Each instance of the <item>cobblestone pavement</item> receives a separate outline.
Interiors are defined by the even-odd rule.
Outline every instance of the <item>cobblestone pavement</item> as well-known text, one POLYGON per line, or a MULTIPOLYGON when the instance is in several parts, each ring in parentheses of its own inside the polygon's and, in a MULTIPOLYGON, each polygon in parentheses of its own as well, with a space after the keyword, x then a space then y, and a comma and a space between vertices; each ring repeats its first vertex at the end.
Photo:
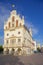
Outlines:
POLYGON ((40 52, 39 54, 35 54, 28 56, 19 56, 7 55, 0 55, 0 65, 43 65, 43 53, 41 54, 40 52))

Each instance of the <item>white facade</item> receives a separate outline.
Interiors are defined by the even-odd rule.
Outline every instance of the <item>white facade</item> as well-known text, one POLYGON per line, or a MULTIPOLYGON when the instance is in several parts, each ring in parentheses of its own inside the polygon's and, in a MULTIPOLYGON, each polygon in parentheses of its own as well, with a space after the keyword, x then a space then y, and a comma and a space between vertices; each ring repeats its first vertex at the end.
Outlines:
POLYGON ((16 10, 13 10, 10 15, 10 16, 7 21, 4 25, 4 43, 3 47, 4 49, 4 53, 10 53, 22 55, 20 54, 26 54, 24 55, 32 53, 33 49, 34 51, 35 45, 33 42, 32 35, 32 31, 31 30, 27 31, 29 30, 25 27, 24 20, 24 15, 21 19, 20 17, 17 13, 16 10))

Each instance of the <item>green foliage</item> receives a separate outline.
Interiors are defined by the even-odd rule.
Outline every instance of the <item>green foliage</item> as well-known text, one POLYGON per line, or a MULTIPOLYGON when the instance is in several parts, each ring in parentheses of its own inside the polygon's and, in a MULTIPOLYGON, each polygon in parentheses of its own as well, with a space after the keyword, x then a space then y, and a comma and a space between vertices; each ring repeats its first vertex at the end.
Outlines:
POLYGON ((3 47, 4 46, 0 45, 0 53, 4 52, 3 51, 3 47))
POLYGON ((41 52, 41 50, 38 46, 37 51, 40 52, 41 52))

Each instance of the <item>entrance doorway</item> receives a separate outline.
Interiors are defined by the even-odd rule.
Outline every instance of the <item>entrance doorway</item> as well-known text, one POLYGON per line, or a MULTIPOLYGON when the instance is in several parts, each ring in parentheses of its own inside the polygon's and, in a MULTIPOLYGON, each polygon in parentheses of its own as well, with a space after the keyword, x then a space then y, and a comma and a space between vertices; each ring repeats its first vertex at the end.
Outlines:
POLYGON ((5 53, 8 54, 9 54, 9 49, 6 49, 5 53))
POLYGON ((16 50, 12 48, 11 54, 13 55, 15 51, 16 50))
POLYGON ((20 47, 19 49, 18 47, 17 51, 18 55, 21 55, 21 51, 22 52, 20 47))

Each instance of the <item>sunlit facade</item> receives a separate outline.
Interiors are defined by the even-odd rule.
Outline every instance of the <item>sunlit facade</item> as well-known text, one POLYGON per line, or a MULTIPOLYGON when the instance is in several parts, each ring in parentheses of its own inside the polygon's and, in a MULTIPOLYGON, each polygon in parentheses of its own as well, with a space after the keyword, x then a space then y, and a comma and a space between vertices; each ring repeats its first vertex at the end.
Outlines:
POLYGON ((32 30, 30 29, 28 30, 24 23, 24 16, 22 16, 22 19, 19 14, 17 14, 16 10, 13 10, 10 14, 10 16, 4 25, 4 45, 3 46, 4 50, 4 54, 12 54, 17 55, 15 54, 20 55, 25 55, 32 54, 35 48, 35 43, 33 42, 32 35, 32 30))

